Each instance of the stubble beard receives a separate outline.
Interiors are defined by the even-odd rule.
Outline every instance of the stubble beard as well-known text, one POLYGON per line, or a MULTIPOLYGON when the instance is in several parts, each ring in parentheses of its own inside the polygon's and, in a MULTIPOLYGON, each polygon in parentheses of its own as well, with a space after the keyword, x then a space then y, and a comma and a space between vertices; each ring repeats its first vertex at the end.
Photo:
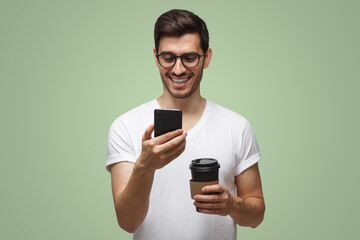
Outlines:
POLYGON ((165 77, 162 73, 161 75, 160 73, 163 84, 172 97, 180 99, 184 99, 189 97, 193 95, 193 94, 198 88, 202 79, 203 73, 203 65, 200 72, 199 70, 199 73, 192 86, 190 91, 188 93, 182 94, 177 94, 171 91, 168 83, 166 79, 166 77, 170 77, 168 76, 172 74, 164 74, 166 75, 165 77))

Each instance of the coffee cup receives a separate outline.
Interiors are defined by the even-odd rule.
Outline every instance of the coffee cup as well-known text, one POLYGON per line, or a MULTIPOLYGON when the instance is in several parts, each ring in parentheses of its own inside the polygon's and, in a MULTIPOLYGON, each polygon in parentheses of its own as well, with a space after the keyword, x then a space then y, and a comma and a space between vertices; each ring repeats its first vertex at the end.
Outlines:
POLYGON ((203 194, 201 190, 204 187, 210 185, 218 184, 219 183, 218 176, 220 165, 216 159, 208 158, 199 158, 201 159, 196 159, 191 161, 191 163, 189 167, 191 171, 191 174, 192 178, 190 181, 191 198, 192 198, 196 195, 200 195, 203 194))

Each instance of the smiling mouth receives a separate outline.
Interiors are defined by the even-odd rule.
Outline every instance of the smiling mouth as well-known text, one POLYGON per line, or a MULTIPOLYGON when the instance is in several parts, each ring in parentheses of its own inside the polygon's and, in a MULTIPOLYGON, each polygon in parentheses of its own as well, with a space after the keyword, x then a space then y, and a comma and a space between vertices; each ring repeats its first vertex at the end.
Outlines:
POLYGON ((170 78, 172 82, 180 84, 180 83, 184 83, 188 81, 191 77, 190 75, 189 77, 183 78, 185 77, 180 78, 176 78, 168 77, 170 78))

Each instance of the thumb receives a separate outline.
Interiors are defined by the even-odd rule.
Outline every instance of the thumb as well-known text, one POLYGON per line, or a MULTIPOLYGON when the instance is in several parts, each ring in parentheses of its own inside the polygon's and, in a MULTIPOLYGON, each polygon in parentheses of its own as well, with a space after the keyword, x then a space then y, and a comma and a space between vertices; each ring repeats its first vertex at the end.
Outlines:
POLYGON ((147 127, 143 135, 142 140, 143 141, 151 139, 151 135, 154 129, 154 124, 152 123, 151 125, 147 127))

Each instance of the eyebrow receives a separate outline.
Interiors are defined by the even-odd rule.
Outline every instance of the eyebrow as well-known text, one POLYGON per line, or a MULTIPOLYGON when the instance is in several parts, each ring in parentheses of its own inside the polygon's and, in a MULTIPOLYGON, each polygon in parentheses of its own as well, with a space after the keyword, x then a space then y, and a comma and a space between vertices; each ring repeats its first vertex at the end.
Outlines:
POLYGON ((176 56, 180 56, 186 54, 200 54, 196 52, 195 51, 187 52, 186 52, 180 55, 177 55, 172 52, 168 51, 164 51, 160 53, 159 52, 159 56, 161 54, 171 54, 176 56))

